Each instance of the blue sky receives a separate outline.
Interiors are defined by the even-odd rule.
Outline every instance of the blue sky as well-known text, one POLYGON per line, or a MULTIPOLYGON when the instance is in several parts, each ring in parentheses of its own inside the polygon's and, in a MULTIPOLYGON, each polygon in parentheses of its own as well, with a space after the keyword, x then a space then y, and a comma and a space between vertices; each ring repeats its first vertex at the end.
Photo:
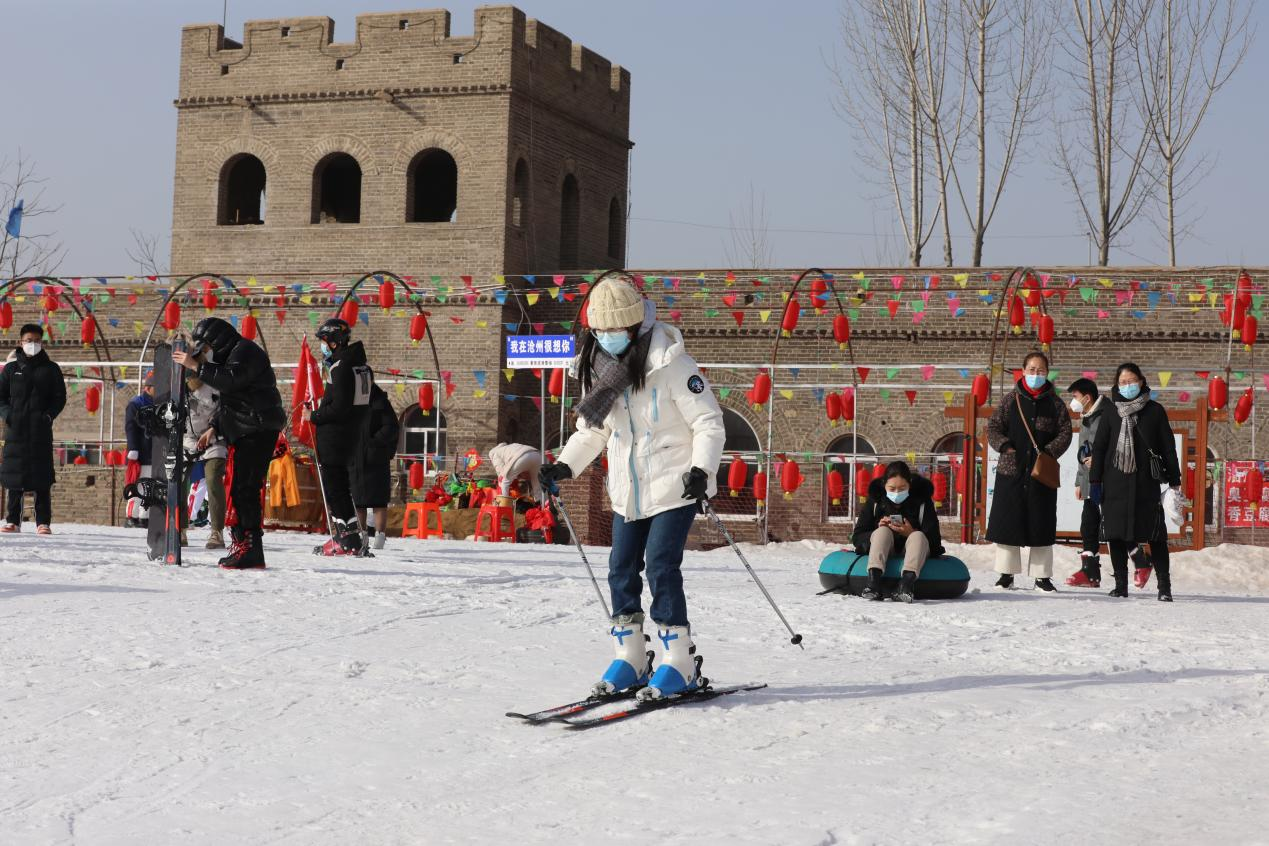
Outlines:
MULTIPOLYGON (((803 0, 782 4, 712 0, 536 0, 520 8, 632 71, 632 190, 629 264, 637 267, 726 266, 723 229, 753 188, 765 195, 774 263, 787 266, 876 264, 894 256, 890 206, 861 178, 849 128, 830 107, 835 87, 824 61, 836 46, 839 0, 803 0)), ((5 57, 7 83, 0 94, 0 155, 12 156, 21 146, 49 179, 48 196, 63 208, 47 225, 55 226, 69 249, 62 274, 132 273, 130 228, 161 235, 170 227, 176 92, 180 26, 221 19, 222 0, 0 0, 0 54, 5 57)), ((1199 146, 1218 157, 1216 167, 1192 196, 1198 223, 1194 235, 1179 248, 1181 264, 1269 264, 1269 240, 1264 234, 1269 177, 1265 156, 1269 119, 1264 94, 1269 77, 1269 27, 1261 26, 1261 39, 1237 77, 1221 94, 1200 137, 1199 146)), ((1049 140, 1037 138, 987 240, 987 264, 1083 264, 1089 252, 1082 225, 1051 165, 1049 140)), ((364 0, 229 0, 228 34, 240 37, 244 19, 325 14, 336 20, 336 38, 347 39, 356 13, 435 5, 364 0)), ((1162 263, 1167 251, 1149 226, 1140 225, 1111 259, 1118 264, 1162 263)), ((476 3, 450 0, 454 34, 470 34, 476 3)), ((968 256, 968 241, 957 241, 957 259, 968 256)), ((1262 3, 1253 20, 1265 24, 1269 16, 1262 3)), ((938 259, 942 249, 934 242, 926 255, 938 259)))

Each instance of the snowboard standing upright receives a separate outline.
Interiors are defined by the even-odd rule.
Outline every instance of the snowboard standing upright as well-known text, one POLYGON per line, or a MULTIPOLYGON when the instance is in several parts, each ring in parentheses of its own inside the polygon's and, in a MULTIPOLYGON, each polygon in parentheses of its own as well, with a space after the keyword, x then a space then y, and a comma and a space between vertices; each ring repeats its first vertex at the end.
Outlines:
MULTIPOLYGON (((164 564, 181 566, 181 532, 185 499, 184 488, 186 465, 183 439, 188 415, 184 367, 171 360, 169 355, 169 399, 163 410, 167 439, 164 467, 167 483, 164 527, 165 539, 164 564)), ((183 338, 177 337, 172 344, 173 351, 186 352, 186 344, 183 338)))
MULTIPOLYGON (((166 456, 170 437, 165 427, 161 425, 164 405, 171 399, 171 377, 173 373, 172 346, 162 342, 155 347, 153 363, 154 395, 154 426, 150 429, 152 449, 151 478, 163 484, 167 478, 165 460, 160 460, 160 456, 166 456)), ((147 532, 147 540, 150 560, 163 559, 166 549, 166 532, 165 528, 166 502, 150 499, 147 532)), ((179 443, 180 437, 178 433, 175 438, 179 443)))

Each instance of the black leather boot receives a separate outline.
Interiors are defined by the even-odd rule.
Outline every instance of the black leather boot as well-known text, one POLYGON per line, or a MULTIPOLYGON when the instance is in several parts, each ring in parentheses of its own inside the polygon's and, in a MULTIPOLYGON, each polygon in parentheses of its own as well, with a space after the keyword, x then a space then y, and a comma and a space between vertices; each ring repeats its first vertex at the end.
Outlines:
POLYGON ((879 569, 870 568, 868 572, 869 577, 868 582, 860 595, 865 599, 871 601, 882 601, 884 597, 882 582, 883 571, 879 569))
POLYGON ((914 600, 914 590, 917 577, 916 573, 909 571, 903 571, 900 583, 892 597, 893 600, 905 603, 912 603, 914 600))
POLYGON ((1170 577, 1170 562, 1162 562, 1156 561, 1154 565, 1154 571, 1156 576, 1158 591, 1158 601, 1169 602, 1173 601, 1171 590, 1170 577))
POLYGON ((1112 562, 1112 566, 1115 582, 1115 587, 1107 594, 1112 597, 1124 598, 1128 597, 1128 584, 1127 563, 1116 563, 1112 562))

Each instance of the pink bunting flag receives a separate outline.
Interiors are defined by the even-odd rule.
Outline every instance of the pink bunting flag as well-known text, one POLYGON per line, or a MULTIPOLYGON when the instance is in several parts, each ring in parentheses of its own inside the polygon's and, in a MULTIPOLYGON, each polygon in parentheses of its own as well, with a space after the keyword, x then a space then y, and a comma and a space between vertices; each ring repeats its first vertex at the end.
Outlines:
POLYGON ((892 284, 895 290, 901 290, 905 277, 901 275, 895 275, 891 277, 892 284))
POLYGON ((933 378, 935 371, 935 367, 932 365, 923 365, 921 368, 921 373, 924 381, 928 381, 933 378))
POLYGON ((1092 370, 1085 370, 1080 374, 1085 378, 1092 380, 1096 380, 1098 375, 1098 371, 1092 370))
POLYGON ((1110 314, 1106 311, 1099 308, 1097 314, 1099 320, 1103 320, 1108 318, 1110 314))
POLYGON ((1181 403, 1189 402, 1191 398, 1190 392, 1186 391, 1181 391, 1178 398, 1181 403))
POLYGON ((949 297, 947 304, 950 313, 954 316, 956 315, 960 308, 959 299, 954 297, 949 297))

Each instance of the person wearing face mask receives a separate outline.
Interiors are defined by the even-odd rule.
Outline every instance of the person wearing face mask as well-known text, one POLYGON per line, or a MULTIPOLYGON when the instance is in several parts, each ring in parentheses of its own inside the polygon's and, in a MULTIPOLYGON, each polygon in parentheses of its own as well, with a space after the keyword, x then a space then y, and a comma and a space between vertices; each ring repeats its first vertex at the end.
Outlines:
MULTIPOLYGON (((144 376, 140 393, 129 402, 125 409, 125 420, 124 425, 127 448, 126 459, 130 464, 135 462, 140 477, 150 477, 152 472, 152 438, 141 424, 141 420, 144 415, 143 410, 154 405, 155 383, 155 374, 151 369, 144 376)), ((125 526, 136 527, 145 525, 149 511, 143 507, 141 498, 127 500, 126 506, 127 516, 125 526)))
POLYGON ((655 320, 655 309, 625 277, 609 276, 596 285, 585 305, 589 328, 582 331, 575 367, 584 394, 577 406, 577 427, 554 464, 544 464, 537 475, 548 493, 554 492, 558 481, 580 474, 606 447, 608 454, 607 490, 614 514, 608 580, 612 602, 611 636, 616 656, 593 692, 598 696, 639 687, 638 697, 651 700, 696 688, 700 683, 699 667, 692 639, 680 567, 686 541, 701 501, 713 496, 725 437, 721 409, 698 367, 687 353, 679 329, 655 320), (641 572, 646 570, 652 596, 650 611, 662 647, 659 665, 653 668, 644 633, 641 572))
POLYGON ((1031 477, 1039 448, 1056 460, 1067 450, 1073 436, 1068 410, 1048 380, 1049 362, 1045 354, 1032 351, 1023 361, 1023 374, 1012 391, 1005 393, 991 416, 987 428, 989 445, 999 454, 986 538, 996 544, 995 571, 1001 574, 996 587, 1013 588, 1015 576, 1021 573, 1021 547, 1029 547, 1028 574, 1037 589, 1052 591, 1053 545, 1056 541, 1057 511, 1057 491, 1031 477))
POLYGON ((213 423, 219 404, 219 394, 192 374, 186 378, 188 414, 182 446, 192 461, 203 463, 203 477, 207 495, 210 533, 205 549, 224 549, 223 531, 227 505, 224 478, 228 448, 224 440, 215 433, 213 423), (212 433, 209 441, 199 442, 210 429, 212 433))
POLYGON ((856 554, 868 554, 868 582, 860 595, 867 600, 880 601, 884 599, 883 580, 887 560, 891 555, 902 554, 904 561, 900 583, 891 596, 892 600, 910 603, 914 600, 914 588, 922 567, 929 558, 942 556, 944 552, 936 509, 933 502, 934 487, 930 481, 912 473, 906 462, 896 461, 887 466, 884 478, 872 480, 868 489, 868 497, 854 529, 852 540, 856 554))
POLYGON ((7 519, 0 531, 8 533, 20 531, 24 491, 34 492, 37 534, 51 535, 51 487, 55 480, 53 453, 53 422, 65 407, 66 388, 60 367, 50 360, 42 346, 43 328, 35 324, 25 324, 20 331, 20 345, 0 372, 0 415, 6 423, 0 481, 7 492, 7 519))
POLYGON ((1086 377, 1075 380, 1067 390, 1072 395, 1070 409, 1081 416, 1078 443, 1078 466, 1075 483, 1075 497, 1082 502, 1081 531, 1082 549, 1080 558, 1081 569, 1067 579, 1066 584, 1073 587, 1100 587, 1101 507, 1089 494, 1089 471, 1094 440, 1111 403, 1101 396, 1094 381, 1086 377))
POLYGON ((328 379, 319 406, 308 415, 316 430, 316 450, 332 531, 332 538, 314 551, 318 554, 332 556, 364 554, 363 536, 352 496, 351 475, 355 461, 361 449, 362 430, 370 404, 373 375, 368 366, 363 343, 351 341, 351 326, 341 318, 330 318, 317 331, 328 379))
POLYGON ((193 352, 173 351, 173 360, 195 374, 199 380, 219 395, 219 406, 210 425, 197 440, 195 448, 204 449, 220 436, 233 449, 230 497, 239 521, 232 531, 233 542, 227 555, 218 560, 219 566, 226 569, 260 569, 266 566, 262 544, 262 494, 268 468, 278 436, 287 420, 268 354, 261 347, 241 336, 233 326, 221 318, 206 317, 197 324, 192 335, 193 352))
POLYGON ((1119 365, 1112 397, 1115 411, 1098 430, 1093 447, 1090 471, 1090 496, 1102 505, 1103 531, 1109 548, 1115 583, 1111 597, 1128 597, 1127 564, 1130 556, 1137 565, 1137 587, 1144 588, 1151 571, 1140 551, 1140 544, 1148 542, 1157 583, 1159 601, 1171 602, 1170 560, 1160 486, 1167 484, 1179 495, 1181 476, 1174 435, 1165 408, 1151 398, 1151 391, 1140 368, 1132 362, 1119 365))

